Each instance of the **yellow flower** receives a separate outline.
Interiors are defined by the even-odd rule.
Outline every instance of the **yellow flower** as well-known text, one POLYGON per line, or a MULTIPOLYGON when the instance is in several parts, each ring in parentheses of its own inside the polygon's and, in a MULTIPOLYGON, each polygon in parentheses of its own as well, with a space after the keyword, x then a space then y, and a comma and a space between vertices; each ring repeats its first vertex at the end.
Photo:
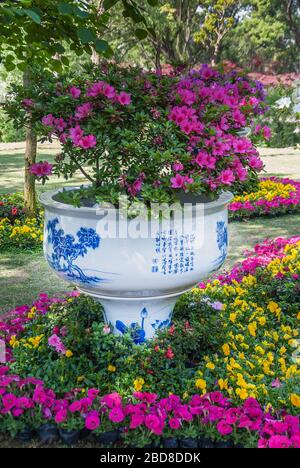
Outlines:
POLYGON ((230 349, 229 345, 225 343, 222 347, 222 350, 225 356, 229 356, 230 354, 230 349))
POLYGON ((73 356, 73 352, 71 350, 67 350, 65 353, 65 355, 68 359, 69 358, 73 356))
POLYGON ((145 382, 143 378, 136 378, 138 379, 134 380, 134 387, 136 391, 141 391, 143 386, 145 382))
POLYGON ((16 335, 12 335, 10 340, 9 343, 12 348, 14 348, 18 346, 19 346, 19 342, 16 338, 16 335))
POLYGON ((243 388, 247 388, 247 383, 244 379, 243 375, 239 373, 237 375, 237 385, 238 385, 243 388))
POLYGON ((77 378, 77 382, 82 382, 85 378, 83 375, 82 376, 78 376, 77 378))
POLYGON ((277 318, 280 319, 281 309, 277 303, 271 300, 267 306, 268 310, 272 313, 274 313, 277 318))
POLYGON ((108 371, 113 373, 116 372, 116 367, 115 366, 110 364, 111 365, 108 365, 107 369, 108 371))
POLYGON ((266 318, 263 316, 259 317, 257 319, 260 325, 263 325, 261 326, 265 325, 266 321, 266 318))
POLYGON ((229 316, 229 319, 233 324, 236 320, 237 314, 235 313, 231 313, 229 316))
POLYGON ((290 397, 291 402, 293 406, 298 407, 300 407, 300 396, 296 394, 291 394, 290 397))
POLYGON ((197 379, 195 383, 196 387, 201 389, 202 390, 206 389, 206 381, 203 379, 197 379))
POLYGON ((221 379, 218 380, 218 384, 221 390, 226 389, 228 389, 228 381, 226 378, 225 380, 221 378, 221 379))
POLYGON ((212 370, 215 369, 215 365, 211 362, 208 362, 206 365, 207 368, 212 370))
POLYGON ((255 337, 256 335, 257 325, 256 321, 251 322, 248 326, 248 329, 251 335, 255 337))
POLYGON ((244 388, 238 388, 236 389, 236 393, 241 399, 245 400, 244 399, 248 398, 248 393, 246 389, 244 388))
POLYGON ((36 307, 32 307, 29 312, 28 314, 28 318, 34 318, 36 311, 36 307))

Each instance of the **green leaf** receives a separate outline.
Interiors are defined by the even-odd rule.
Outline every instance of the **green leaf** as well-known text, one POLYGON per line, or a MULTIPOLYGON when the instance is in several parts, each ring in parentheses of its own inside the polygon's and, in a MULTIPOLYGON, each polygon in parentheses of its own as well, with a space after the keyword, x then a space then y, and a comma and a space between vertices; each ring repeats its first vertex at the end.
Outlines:
POLYGON ((89 13, 88 12, 83 10, 76 6, 73 6, 73 13, 78 17, 84 19, 89 17, 89 13))
POLYGON ((135 30, 135 34, 136 36, 139 40, 143 40, 148 36, 148 32, 144 29, 139 28, 135 30))
POLYGON ((58 54, 63 54, 65 53, 65 49, 60 43, 56 43, 58 44, 55 44, 55 49, 58 54))
POLYGON ((101 53, 105 52, 109 49, 109 45, 106 40, 97 39, 95 42, 95 49, 98 53, 102 54, 101 53))
POLYGON ((37 12, 30 9, 24 9, 24 13, 28 16, 37 24, 41 24, 41 19, 40 15, 36 13, 37 12))
POLYGON ((63 15, 71 15, 73 12, 73 6, 68 3, 59 3, 57 7, 59 12, 63 15))
POLYGON ((157 6, 158 4, 158 0, 147 0, 148 4, 151 6, 157 6))
POLYGON ((111 8, 117 3, 120 1, 118 0, 104 0, 103 4, 103 8, 106 10, 107 10, 111 8))
POLYGON ((61 57, 61 62, 64 64, 62 65, 69 66, 69 62, 70 63, 68 58, 66 56, 62 56, 64 57, 61 57))
POLYGON ((9 60, 8 62, 6 59, 5 64, 5 69, 8 71, 12 71, 14 70, 16 65, 15 64, 14 62, 9 60))
POLYGON ((82 43, 85 44, 90 42, 94 42, 96 39, 95 33, 91 30, 86 28, 79 28, 78 31, 78 36, 82 43))

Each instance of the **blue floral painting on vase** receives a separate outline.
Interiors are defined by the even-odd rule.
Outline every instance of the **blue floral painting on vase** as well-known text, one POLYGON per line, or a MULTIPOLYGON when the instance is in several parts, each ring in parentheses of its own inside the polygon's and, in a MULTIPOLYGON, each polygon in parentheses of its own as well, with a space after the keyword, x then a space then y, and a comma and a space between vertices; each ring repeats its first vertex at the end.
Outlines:
POLYGON ((171 312, 166 320, 159 321, 161 320, 155 320, 155 322, 150 325, 156 330, 156 331, 161 330, 165 328, 170 326, 171 322, 172 314, 171 312))
POLYGON ((58 228, 59 222, 58 218, 54 218, 53 220, 48 221, 46 229, 48 234, 47 239, 48 243, 52 245, 53 250, 52 254, 47 256, 47 259, 52 268, 59 272, 64 273, 70 280, 88 284, 104 281, 104 279, 96 276, 88 276, 79 266, 74 263, 77 258, 83 257, 87 254, 89 249, 96 250, 100 244, 100 237, 93 228, 89 228, 81 227, 76 234, 78 240, 76 242, 75 237, 69 234, 65 235, 64 230, 58 228))
POLYGON ((214 261, 216 268, 220 265, 225 261, 227 255, 228 243, 228 233, 227 224, 223 221, 217 221, 216 230, 216 236, 218 248, 220 252, 220 256, 214 261))
POLYGON ((137 323, 139 322, 134 322, 128 325, 125 325, 122 321, 118 320, 116 322, 116 326, 115 324, 116 329, 122 333, 122 334, 129 333, 130 333, 131 337, 135 344, 140 344, 145 342, 146 340, 146 334, 144 328, 145 319, 148 317, 148 312, 146 308, 144 307, 141 312, 140 314, 141 320, 141 324, 137 323))

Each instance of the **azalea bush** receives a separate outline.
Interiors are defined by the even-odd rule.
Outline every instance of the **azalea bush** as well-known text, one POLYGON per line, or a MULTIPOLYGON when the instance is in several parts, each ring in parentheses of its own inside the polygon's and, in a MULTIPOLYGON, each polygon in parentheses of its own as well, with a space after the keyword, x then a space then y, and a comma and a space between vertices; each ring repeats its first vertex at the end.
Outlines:
POLYGON ((24 209, 23 195, 19 193, 14 193, 0 196, 0 250, 6 250, 19 248, 24 249, 30 249, 41 246, 43 239, 43 212, 39 207, 35 217, 28 217, 24 209))
POLYGON ((229 206, 230 219, 238 220, 258 216, 264 216, 281 215, 289 213, 294 213, 300 211, 300 182, 287 178, 271 177, 260 179, 256 190, 252 190, 235 196, 229 206))
POLYGON ((173 202, 182 190, 216 197, 220 191, 234 188, 253 181, 263 166, 256 149, 248 138, 241 136, 240 131, 252 122, 255 116, 263 114, 265 108, 263 87, 260 83, 234 73, 222 74, 204 64, 198 71, 192 71, 186 76, 162 76, 133 68, 121 69, 114 66, 106 66, 101 70, 92 70, 84 76, 65 81, 49 82, 49 90, 21 100, 25 120, 26 114, 36 121, 37 133, 44 135, 43 140, 57 138, 62 143, 62 149, 53 166, 44 161, 32 166, 31 171, 43 182, 52 172, 68 179, 78 170, 82 172, 91 188, 83 190, 80 194, 63 194, 64 200, 70 203, 80 204, 84 198, 100 201, 107 200, 116 204, 120 194, 128 195, 132 199, 138 197, 148 202, 160 201, 173 202))
POLYGON ((300 237, 262 242, 228 273, 220 275, 184 296, 176 306, 173 323, 169 329, 160 331, 154 339, 142 345, 135 345, 131 335, 115 336, 110 326, 102 322, 100 305, 75 291, 63 298, 50 298, 44 293, 32 304, 16 308, 7 320, 0 324, 0 334, 7 344, 7 366, 0 369, 0 410, 1 430, 15 434, 27 427, 36 428, 46 423, 65 430, 81 430, 85 428, 100 437, 103 432, 121 430, 123 443, 127 445, 142 446, 154 442, 160 445, 160 438, 202 439, 195 444, 203 445, 205 440, 263 447, 299 447, 300 437, 299 414, 300 400, 299 337, 300 303, 300 237))

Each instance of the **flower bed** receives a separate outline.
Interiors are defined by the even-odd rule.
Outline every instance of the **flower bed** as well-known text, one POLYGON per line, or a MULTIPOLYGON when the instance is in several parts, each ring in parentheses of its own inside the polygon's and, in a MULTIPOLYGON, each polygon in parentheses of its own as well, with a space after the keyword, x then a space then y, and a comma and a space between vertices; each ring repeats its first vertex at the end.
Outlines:
POLYGON ((89 299, 74 292, 64 298, 50 298, 43 294, 33 305, 16 308, 8 320, 0 324, 0 331, 7 344, 8 365, 0 370, 0 411, 1 431, 16 435, 29 427, 38 428, 40 437, 57 437, 57 428, 61 429, 61 437, 72 434, 76 438, 83 429, 94 434, 101 445, 120 439, 117 443, 134 446, 178 444, 179 438, 182 446, 206 446, 213 443, 217 444, 268 447, 300 447, 299 409, 300 405, 299 384, 299 360, 297 356, 300 310, 300 237, 288 239, 279 239, 262 243, 229 273, 200 286, 184 297, 176 308, 173 325, 170 329, 160 331, 155 339, 137 347, 133 341, 136 330, 123 337, 113 335, 109 326, 101 323, 101 307, 89 299))
POLYGON ((23 196, 19 193, 14 193, 0 196, 0 250, 5 250, 13 248, 31 249, 42 244, 43 238, 43 221, 41 211, 38 211, 36 217, 28 217, 24 211, 23 196))
POLYGON ((287 178, 270 177, 261 179, 258 185, 258 189, 252 192, 235 196, 229 207, 230 218, 236 220, 258 216, 267 215, 280 215, 289 213, 293 213, 300 210, 300 182, 295 181, 287 178))

